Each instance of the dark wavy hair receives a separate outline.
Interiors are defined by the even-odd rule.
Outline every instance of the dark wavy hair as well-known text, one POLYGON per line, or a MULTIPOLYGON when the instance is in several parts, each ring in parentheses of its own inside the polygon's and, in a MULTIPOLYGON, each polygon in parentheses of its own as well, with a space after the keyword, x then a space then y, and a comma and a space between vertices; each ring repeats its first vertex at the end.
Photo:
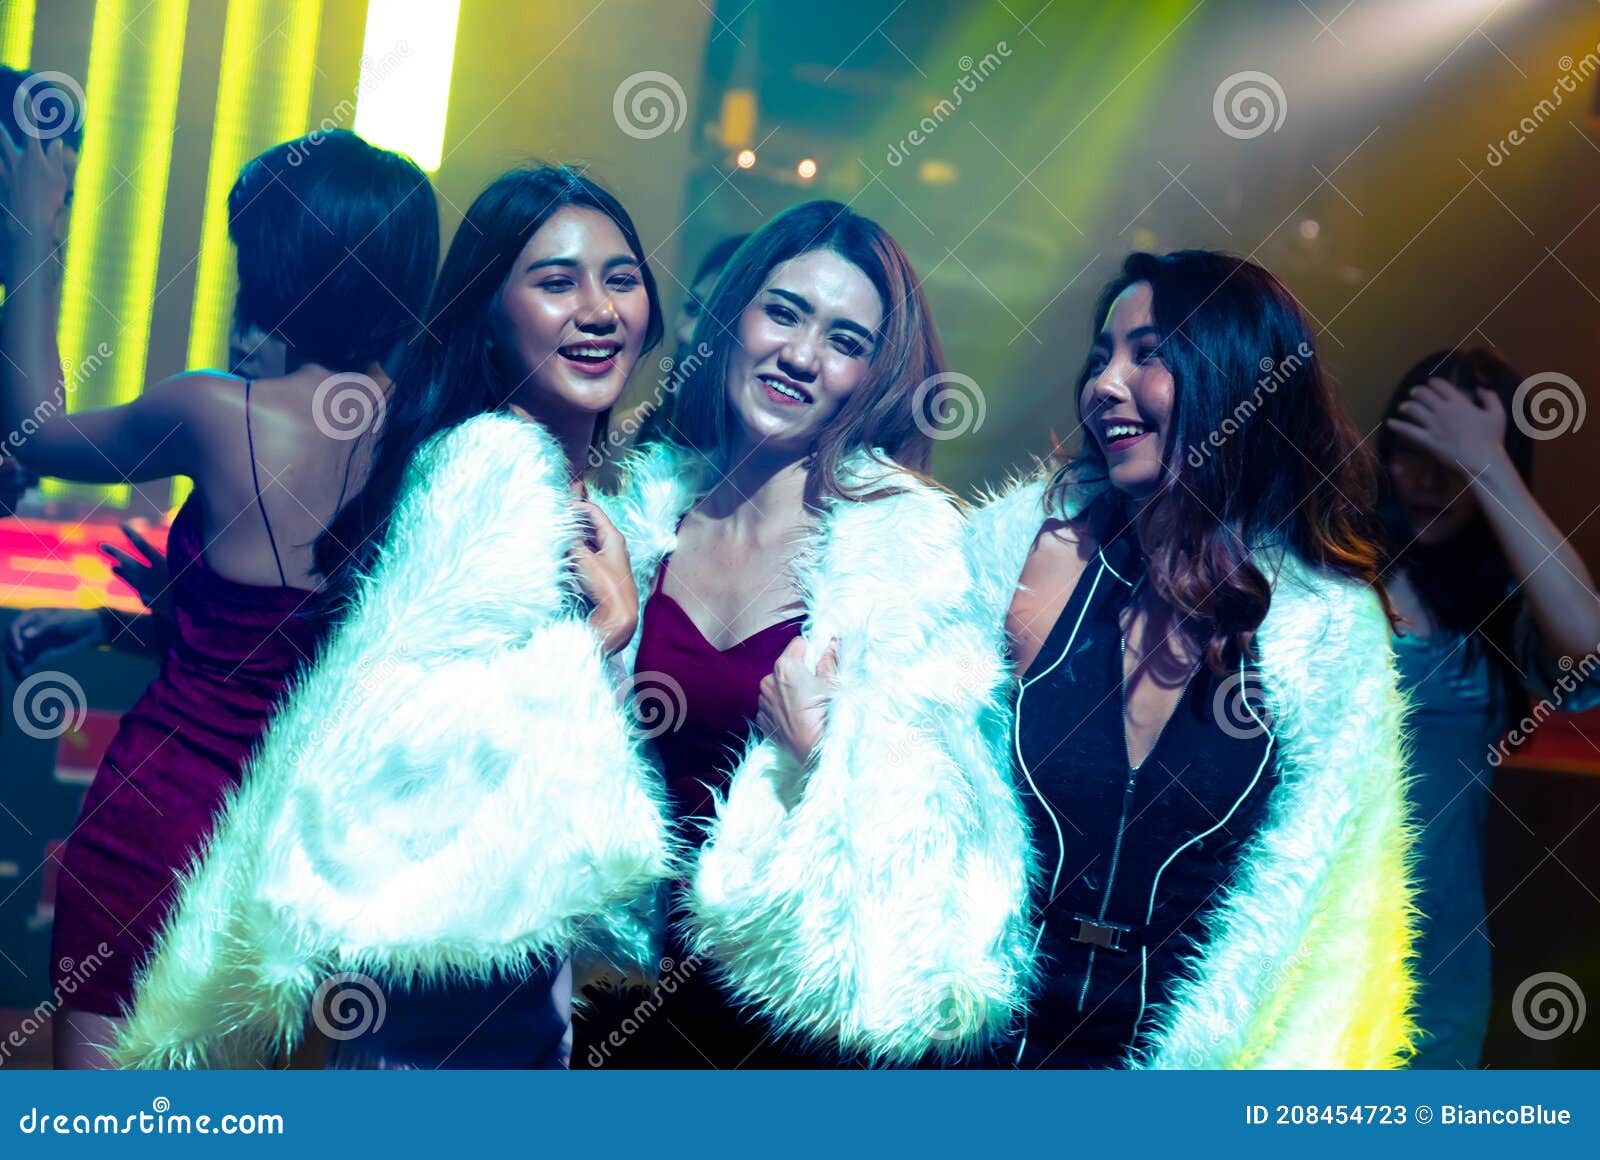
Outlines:
MULTIPOLYGON (((428 439, 473 417, 502 408, 517 386, 505 381, 491 352, 492 307, 520 252, 543 224, 565 206, 599 210, 615 223, 638 261, 650 308, 643 349, 650 350, 660 341, 663 325, 656 285, 632 219, 612 193, 580 172, 567 167, 541 166, 511 170, 495 180, 474 200, 454 236, 438 276, 423 325, 409 346, 389 392, 367 480, 360 493, 344 506, 314 547, 315 565, 324 578, 323 607, 336 615, 349 607, 357 576, 371 569, 413 454, 428 439)), ((603 439, 607 415, 599 415, 595 439, 603 439)))
MULTIPOLYGON (((1506 599, 1515 582, 1510 566, 1480 508, 1466 526, 1442 544, 1421 544, 1413 531, 1385 470, 1382 474, 1380 513, 1394 570, 1402 570, 1438 627, 1467 638, 1460 659, 1465 670, 1484 657, 1498 678, 1501 696, 1515 696, 1519 677, 1504 658, 1512 655, 1512 628, 1522 605, 1519 599, 1506 599)), ((1377 440, 1378 458, 1386 469, 1404 441, 1387 426, 1413 388, 1437 376, 1451 383, 1477 401, 1474 392, 1481 387, 1495 393, 1510 416, 1513 398, 1523 376, 1498 354, 1483 347, 1431 353, 1406 372, 1389 399, 1377 440)), ((1524 481, 1531 481, 1533 441, 1517 424, 1508 422, 1504 439, 1508 456, 1524 481)))
MULTIPOLYGON (((1092 513, 1104 537, 1136 520, 1149 563, 1148 580, 1160 598, 1199 625, 1207 664, 1221 674, 1254 654, 1254 636, 1271 602, 1272 583, 1252 559, 1252 549, 1272 545, 1290 548, 1313 567, 1371 585, 1390 612, 1381 577, 1384 560, 1375 509, 1376 461, 1357 438, 1324 377, 1306 319, 1288 289, 1265 269, 1242 258, 1210 251, 1188 250, 1162 255, 1132 253, 1100 294, 1092 333, 1099 334, 1119 294, 1140 281, 1151 287, 1159 355, 1174 380, 1174 399, 1163 473, 1152 497, 1136 513, 1122 494, 1109 491, 1092 513)), ((1079 454, 1062 465, 1052 484, 1053 500, 1076 481, 1104 480, 1108 471, 1098 444, 1086 434, 1079 454)), ((1079 420, 1091 365, 1088 361, 1076 379, 1079 420)))
POLYGON ((840 479, 841 461, 857 449, 881 453, 900 467, 925 476, 931 455, 937 391, 917 399, 917 387, 943 370, 942 352, 922 287, 901 247, 878 224, 837 202, 818 200, 792 207, 749 236, 728 261, 695 330, 694 347, 705 344, 713 353, 688 376, 672 406, 672 423, 663 425, 658 437, 700 452, 719 464, 725 461, 730 444, 732 417, 726 390, 727 370, 743 310, 755 299, 772 268, 811 251, 831 250, 864 272, 879 294, 884 316, 866 376, 819 435, 810 452, 805 501, 815 506, 824 498, 869 499, 883 492, 857 493, 840 479))
POLYGON ((373 146, 347 129, 316 133, 274 146, 244 165, 228 196, 229 233, 237 252, 238 288, 234 315, 242 333, 252 325, 285 341, 290 370, 310 361, 335 370, 361 370, 392 357, 418 326, 439 260, 440 234, 436 194, 426 175, 409 157, 373 146))

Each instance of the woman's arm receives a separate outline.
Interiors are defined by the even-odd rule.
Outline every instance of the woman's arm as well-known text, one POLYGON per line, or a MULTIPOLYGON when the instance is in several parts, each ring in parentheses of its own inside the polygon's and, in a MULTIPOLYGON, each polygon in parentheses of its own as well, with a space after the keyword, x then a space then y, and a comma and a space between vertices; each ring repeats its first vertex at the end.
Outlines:
POLYGON ((1406 419, 1390 420, 1391 427, 1400 435, 1461 470, 1499 545, 1538 625, 1546 661, 1554 665, 1563 657, 1580 657, 1600 648, 1600 597, 1596 597, 1594 580, 1583 562, 1538 503, 1516 469, 1505 449, 1506 413, 1497 394, 1480 388, 1476 404, 1465 392, 1438 379, 1415 388, 1411 399, 1399 409, 1406 419))
POLYGON ((68 188, 58 140, 46 155, 39 141, 29 136, 20 150, 7 138, 0 142, 0 163, 11 206, 3 227, 12 273, 0 325, 0 422, 8 433, 7 452, 24 466, 39 473, 90 483, 134 482, 194 472, 195 450, 184 423, 185 408, 193 404, 195 392, 172 378, 149 389, 127 405, 67 415, 70 397, 79 384, 76 376, 63 377, 56 337, 59 266, 54 228, 68 188))

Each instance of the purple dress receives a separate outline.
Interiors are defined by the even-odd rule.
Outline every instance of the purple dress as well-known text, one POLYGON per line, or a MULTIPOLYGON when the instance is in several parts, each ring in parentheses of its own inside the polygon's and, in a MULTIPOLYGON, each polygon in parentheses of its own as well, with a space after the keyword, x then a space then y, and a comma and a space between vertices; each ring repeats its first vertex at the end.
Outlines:
POLYGON ((174 519, 167 544, 176 627, 157 676, 123 718, 86 795, 82 812, 60 858, 51 958, 57 991, 73 1009, 117 1017, 131 1001, 135 974, 145 959, 173 901, 175 878, 208 837, 214 818, 294 673, 313 659, 322 634, 309 589, 248 585, 219 576, 204 560, 201 502, 194 492, 174 519), (102 963, 80 983, 73 967, 94 955, 102 963))
MULTIPOLYGON (((773 624, 720 651, 713 646, 679 603, 662 590, 669 563, 663 562, 655 587, 645 605, 634 676, 647 685, 647 674, 661 674, 682 688, 682 711, 676 726, 654 738, 674 821, 687 841, 697 844, 704 838, 703 821, 714 812, 713 791, 725 792, 733 766, 754 731, 761 680, 771 673, 782 651, 802 632, 803 615, 773 624)), ((678 911, 666 941, 661 984, 641 1001, 640 992, 594 996, 577 1022, 572 1066, 582 1068, 808 1068, 824 1062, 780 1045, 763 1025, 738 1010, 711 977, 714 968, 692 957, 676 931, 684 916, 678 911)))

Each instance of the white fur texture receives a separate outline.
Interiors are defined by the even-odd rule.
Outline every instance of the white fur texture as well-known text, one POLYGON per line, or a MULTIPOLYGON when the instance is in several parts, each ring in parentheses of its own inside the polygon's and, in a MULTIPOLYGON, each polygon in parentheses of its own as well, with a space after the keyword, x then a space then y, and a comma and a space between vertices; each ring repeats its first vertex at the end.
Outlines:
MULTIPOLYGON (((1243 855, 1240 869, 1208 913, 1204 942, 1186 959, 1183 977, 1130 1066, 1164 1068, 1381 1068, 1402 1065, 1412 1052, 1410 960, 1414 921, 1409 853, 1412 835, 1404 792, 1403 697, 1399 690, 1386 619, 1372 589, 1314 571, 1290 555, 1262 553, 1256 561, 1274 585, 1271 606, 1258 634, 1261 691, 1275 738, 1279 783, 1269 799, 1267 820, 1243 855)), ((1027 556, 1045 518, 1045 480, 1036 476, 989 498, 970 518, 968 548, 986 618, 1001 626, 1027 556)), ((1080 512, 1092 493, 1068 494, 1064 516, 1080 512)))
POLYGON ((416 455, 379 560, 361 585, 357 605, 275 717, 203 853, 185 875, 162 937, 140 979, 118 1056, 128 1066, 207 1066, 247 1059, 265 1047, 295 1043, 315 987, 332 972, 359 971, 386 985, 415 979, 484 978, 495 968, 521 969, 531 955, 550 962, 596 942, 623 958, 647 958, 652 939, 635 908, 672 866, 658 779, 641 753, 603 670, 599 644, 574 596, 566 553, 578 533, 560 450, 537 424, 485 414, 440 435, 416 455))
MULTIPOLYGON (((755 1009, 780 1034, 885 1064, 970 1053, 1011 1027, 1028 984, 1027 873, 1024 823, 1013 791, 1001 694, 1004 660, 972 615, 973 588, 962 558, 963 521, 950 499, 900 471, 859 455, 848 467, 856 481, 880 479, 904 490, 888 499, 830 503, 794 572, 805 603, 809 664, 837 637, 839 683, 813 770, 803 776, 773 743, 756 739, 741 757, 692 877, 690 938, 735 996, 755 1009), (779 790, 801 776, 805 791, 791 812, 779 790)), ((707 486, 708 468, 684 453, 658 448, 631 466, 619 498, 609 505, 630 546, 642 600, 648 595, 662 557, 674 548, 676 522, 707 486)))

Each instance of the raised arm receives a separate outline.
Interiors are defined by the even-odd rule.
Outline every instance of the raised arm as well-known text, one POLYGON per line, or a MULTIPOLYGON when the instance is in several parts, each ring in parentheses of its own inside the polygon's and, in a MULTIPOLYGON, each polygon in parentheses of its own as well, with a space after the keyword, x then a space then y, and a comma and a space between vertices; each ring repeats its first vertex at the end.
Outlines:
POLYGON ((42 474, 95 483, 134 482, 193 472, 196 456, 184 420, 185 410, 195 404, 196 394, 181 376, 155 385, 127 405, 68 415, 71 395, 79 376, 63 376, 56 336, 60 265, 55 225, 66 197, 67 182, 59 139, 46 152, 33 136, 19 149, 7 136, 0 144, 0 163, 10 208, 3 225, 10 270, 4 311, 0 315, 0 421, 6 433, 6 453, 25 467, 42 474))
POLYGON ((1437 379, 1418 387, 1400 410, 1405 418, 1390 421, 1395 432, 1437 457, 1456 466, 1463 474, 1505 556, 1539 628, 1543 658, 1553 666, 1563 657, 1579 658, 1600 647, 1600 597, 1596 597, 1594 580, 1584 563, 1539 504, 1516 469, 1505 449, 1506 412, 1497 394, 1479 389, 1475 401, 1453 385, 1437 379))

